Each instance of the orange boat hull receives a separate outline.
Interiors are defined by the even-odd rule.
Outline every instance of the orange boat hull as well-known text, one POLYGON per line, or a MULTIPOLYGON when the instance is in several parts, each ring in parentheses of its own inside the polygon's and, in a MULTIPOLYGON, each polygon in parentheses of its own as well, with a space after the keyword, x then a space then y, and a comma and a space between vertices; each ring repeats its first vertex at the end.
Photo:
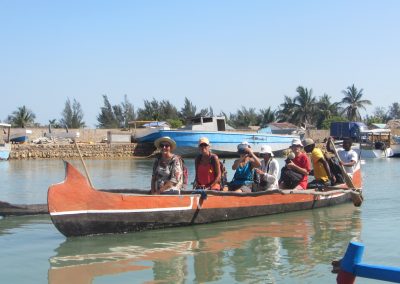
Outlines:
POLYGON ((70 164, 66 162, 66 177, 64 182, 50 186, 48 193, 48 205, 51 218, 54 224, 60 232, 66 236, 77 236, 110 233, 120 233, 175 226, 182 226, 222 221, 315 208, 334 205, 346 202, 351 202, 353 192, 349 190, 334 190, 320 194, 307 192, 301 193, 293 191, 284 193, 280 190, 254 193, 210 192, 206 195, 193 192, 176 195, 159 195, 115 193, 96 190, 91 187, 87 179, 70 164))

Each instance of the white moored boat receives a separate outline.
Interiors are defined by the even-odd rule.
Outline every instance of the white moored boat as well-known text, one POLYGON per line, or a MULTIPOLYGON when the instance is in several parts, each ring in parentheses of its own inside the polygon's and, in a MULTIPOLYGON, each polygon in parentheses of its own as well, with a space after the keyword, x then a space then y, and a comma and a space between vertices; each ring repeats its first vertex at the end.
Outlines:
POLYGON ((11 125, 9 124, 4 123, 0 123, 0 132, 1 130, 0 137, 0 160, 8 160, 10 155, 11 149, 11 144, 9 143, 10 139, 10 133, 11 125))

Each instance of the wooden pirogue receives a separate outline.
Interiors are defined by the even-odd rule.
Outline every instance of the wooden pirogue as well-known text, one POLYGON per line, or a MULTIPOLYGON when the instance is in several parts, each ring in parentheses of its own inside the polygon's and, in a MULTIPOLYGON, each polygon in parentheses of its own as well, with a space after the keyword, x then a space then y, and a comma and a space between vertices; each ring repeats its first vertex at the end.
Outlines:
MULTIPOLYGON (((248 193, 205 191, 183 191, 178 195, 151 195, 147 192, 139 193, 133 190, 97 190, 90 186, 89 180, 69 163, 65 161, 66 171, 66 177, 63 182, 50 186, 48 192, 48 208, 52 221, 58 230, 67 237, 111 233, 120 233, 176 226, 182 226, 230 220, 272 214, 330 206, 351 201, 360 194, 359 190, 348 188, 344 185, 326 188, 322 191, 310 190, 277 190, 248 193)), ((353 180, 354 185, 361 187, 361 174, 359 170, 354 173, 353 180)))

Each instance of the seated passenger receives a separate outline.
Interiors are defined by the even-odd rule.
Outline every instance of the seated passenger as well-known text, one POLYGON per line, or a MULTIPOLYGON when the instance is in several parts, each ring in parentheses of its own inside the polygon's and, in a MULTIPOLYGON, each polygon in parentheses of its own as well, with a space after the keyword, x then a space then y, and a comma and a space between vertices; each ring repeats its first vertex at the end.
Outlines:
MULTIPOLYGON (((337 151, 340 160, 339 162, 344 168, 347 174, 351 176, 351 178, 353 174, 358 160, 358 154, 352 148, 351 150, 352 144, 352 139, 350 138, 345 138, 343 141, 343 148, 339 148, 337 151)), ((333 150, 331 144, 333 142, 331 137, 329 137, 326 145, 327 149, 329 152, 333 152, 333 150)))
POLYGON ((153 164, 153 169, 151 183, 151 194, 170 193, 179 192, 183 186, 183 167, 181 158, 177 155, 175 155, 171 152, 177 147, 175 141, 169 137, 165 136, 167 137, 162 137, 156 140, 154 144, 158 150, 159 149, 161 153, 157 156, 153 164))
POLYGON ((234 161, 232 168, 235 172, 234 176, 232 180, 229 184, 229 191, 246 192, 251 192, 253 183, 253 169, 261 166, 260 162, 253 152, 248 142, 246 141, 237 146, 240 158, 234 161))
POLYGON ((302 142, 304 149, 307 153, 311 153, 311 158, 313 169, 315 179, 308 184, 308 188, 320 188, 331 185, 335 183, 335 178, 332 174, 329 165, 324 156, 323 152, 319 148, 315 146, 315 142, 310 138, 306 138, 302 142))
POLYGON ((310 170, 311 172, 311 167, 310 162, 306 154, 302 150, 303 145, 299 139, 296 138, 292 140, 291 150, 295 157, 291 160, 287 160, 286 168, 290 170, 303 175, 303 176, 300 180, 297 185, 293 186, 288 186, 288 182, 287 184, 281 176, 284 175, 284 171, 282 169, 280 182, 279 187, 283 189, 307 189, 308 177, 310 170))
POLYGON ((266 145, 261 146, 260 154, 263 158, 261 161, 261 167, 255 169, 256 173, 260 176, 260 183, 258 184, 257 191, 262 191, 271 189, 275 189, 279 188, 278 183, 279 169, 279 165, 278 161, 274 157, 274 155, 270 146, 266 145))
POLYGON ((210 190, 221 190, 221 179, 220 162, 217 155, 211 153, 210 148, 210 143, 207 137, 203 137, 199 139, 198 145, 200 153, 195 160, 195 180, 193 188, 196 189, 198 188, 210 190))

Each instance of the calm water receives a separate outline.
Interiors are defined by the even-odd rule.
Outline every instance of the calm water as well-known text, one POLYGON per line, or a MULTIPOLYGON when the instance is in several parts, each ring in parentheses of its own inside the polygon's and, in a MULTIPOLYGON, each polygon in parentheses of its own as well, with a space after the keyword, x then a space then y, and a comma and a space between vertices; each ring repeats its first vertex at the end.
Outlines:
MULTIPOLYGON (((400 159, 367 160, 363 167, 365 200, 361 208, 356 208, 349 204, 329 208, 189 227, 126 234, 76 238, 67 239, 56 230, 47 216, 21 217, 8 217, 0 220, 0 271, 1 283, 210 283, 335 283, 335 275, 330 273, 332 260, 341 258, 350 240, 362 241, 366 246, 363 260, 368 263, 400 266, 400 249, 398 242, 400 231, 400 189, 398 183, 400 179, 400 159)), ((0 200, 15 203, 45 203, 47 189, 50 184, 59 182, 65 177, 62 161, 12 161, 0 163, 0 175, 1 179, 0 200)), ((98 188, 147 188, 150 177, 151 161, 126 160, 104 161, 86 161, 93 183, 98 188)), ((193 161, 187 160, 189 171, 193 173, 193 161)), ((375 283, 371 280, 359 279, 358 283, 375 283)), ((227 169, 231 166, 233 160, 226 160, 227 169)), ((79 160, 72 163, 80 167, 79 160)))

